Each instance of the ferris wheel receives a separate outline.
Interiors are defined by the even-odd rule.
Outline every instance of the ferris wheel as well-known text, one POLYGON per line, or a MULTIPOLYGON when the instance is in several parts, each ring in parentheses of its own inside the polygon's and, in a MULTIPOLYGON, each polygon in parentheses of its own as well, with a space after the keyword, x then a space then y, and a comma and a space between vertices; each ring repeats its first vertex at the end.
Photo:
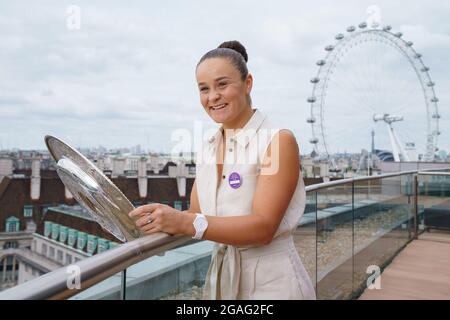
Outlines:
POLYGON ((357 151, 370 145, 371 130, 376 132, 375 140, 377 149, 392 150, 395 161, 434 161, 437 149, 440 116, 434 88, 435 84, 430 77, 429 69, 423 62, 422 55, 413 48, 413 42, 404 40, 402 32, 393 32, 391 26, 380 27, 377 23, 369 26, 364 22, 356 26, 349 26, 344 33, 340 33, 335 36, 335 43, 325 46, 326 56, 317 61, 318 70, 316 76, 309 81, 313 84, 312 95, 306 99, 310 106, 310 115, 306 122, 311 125, 312 131, 311 143, 316 156, 330 160, 334 154, 344 151, 357 151))

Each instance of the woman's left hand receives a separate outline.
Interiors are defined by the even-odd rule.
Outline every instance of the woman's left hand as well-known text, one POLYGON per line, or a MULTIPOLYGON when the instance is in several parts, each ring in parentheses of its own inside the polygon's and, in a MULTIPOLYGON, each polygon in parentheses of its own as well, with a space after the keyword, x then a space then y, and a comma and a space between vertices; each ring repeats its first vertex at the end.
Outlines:
POLYGON ((135 219, 135 224, 146 234, 151 234, 159 232, 164 232, 173 235, 183 233, 183 223, 185 216, 182 212, 171 207, 170 206, 158 203, 151 203, 153 204, 144 205, 132 210, 129 214, 129 216, 135 219))

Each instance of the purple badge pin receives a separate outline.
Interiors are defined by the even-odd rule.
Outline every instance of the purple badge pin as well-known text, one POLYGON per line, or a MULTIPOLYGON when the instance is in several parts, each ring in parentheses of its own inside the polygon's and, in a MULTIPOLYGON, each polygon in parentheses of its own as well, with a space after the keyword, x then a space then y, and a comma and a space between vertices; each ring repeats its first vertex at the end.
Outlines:
POLYGON ((230 174, 229 179, 229 184, 232 188, 236 189, 240 187, 242 183, 240 175, 236 172, 234 172, 230 174))

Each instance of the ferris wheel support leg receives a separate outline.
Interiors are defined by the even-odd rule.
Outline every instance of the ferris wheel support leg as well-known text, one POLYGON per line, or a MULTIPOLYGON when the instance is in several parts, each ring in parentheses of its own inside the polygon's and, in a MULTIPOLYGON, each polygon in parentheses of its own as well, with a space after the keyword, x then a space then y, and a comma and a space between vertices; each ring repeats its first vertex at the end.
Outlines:
POLYGON ((402 160, 406 161, 410 161, 409 157, 402 146, 399 139, 395 133, 393 128, 391 124, 388 125, 388 130, 393 150, 394 159, 396 162, 400 162, 402 160))

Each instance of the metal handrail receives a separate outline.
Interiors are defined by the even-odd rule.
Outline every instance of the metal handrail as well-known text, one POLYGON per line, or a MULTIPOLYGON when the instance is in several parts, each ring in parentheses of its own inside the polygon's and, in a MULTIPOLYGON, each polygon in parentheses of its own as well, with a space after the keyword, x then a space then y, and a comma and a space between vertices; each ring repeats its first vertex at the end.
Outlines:
POLYGON ((431 172, 419 172, 418 175, 422 175, 439 176, 450 176, 450 172, 433 172, 429 171, 431 172))
POLYGON ((14 287, 6 290, 0 293, 0 300, 33 299, 31 300, 52 299, 66 299, 73 296, 103 280, 108 278, 132 265, 133 265, 147 258, 161 253, 191 240, 191 238, 186 236, 172 236, 160 233, 143 237, 130 242, 125 243, 115 248, 85 259, 79 261, 74 264, 53 271, 42 276, 14 287), (80 288, 69 289, 68 283, 73 265, 79 270, 80 282, 80 288))
POLYGON ((419 173, 416 171, 404 171, 406 172, 396 173, 392 173, 374 176, 365 176, 352 178, 342 179, 337 180, 333 181, 310 185, 305 187, 306 191, 307 192, 311 192, 326 188, 347 184, 354 182, 366 181, 371 180, 375 180, 393 177, 405 175, 419 173))
MULTIPOLYGON (((131 266, 141 261, 192 240, 189 236, 172 236, 161 233, 148 236, 125 243, 115 248, 79 261, 71 266, 75 265, 79 267, 81 289, 69 289, 68 282, 69 275, 68 270, 68 266, 61 268, 37 278, 4 291, 0 293, 0 300, 9 299, 66 299, 71 297, 131 266)), ((312 192, 326 188, 333 187, 359 181, 375 180, 411 174, 428 174, 427 172, 409 171, 386 174, 381 175, 344 179, 311 185, 305 187, 307 193, 312 192)), ((438 172, 430 172, 430 174, 435 174, 438 172)))

